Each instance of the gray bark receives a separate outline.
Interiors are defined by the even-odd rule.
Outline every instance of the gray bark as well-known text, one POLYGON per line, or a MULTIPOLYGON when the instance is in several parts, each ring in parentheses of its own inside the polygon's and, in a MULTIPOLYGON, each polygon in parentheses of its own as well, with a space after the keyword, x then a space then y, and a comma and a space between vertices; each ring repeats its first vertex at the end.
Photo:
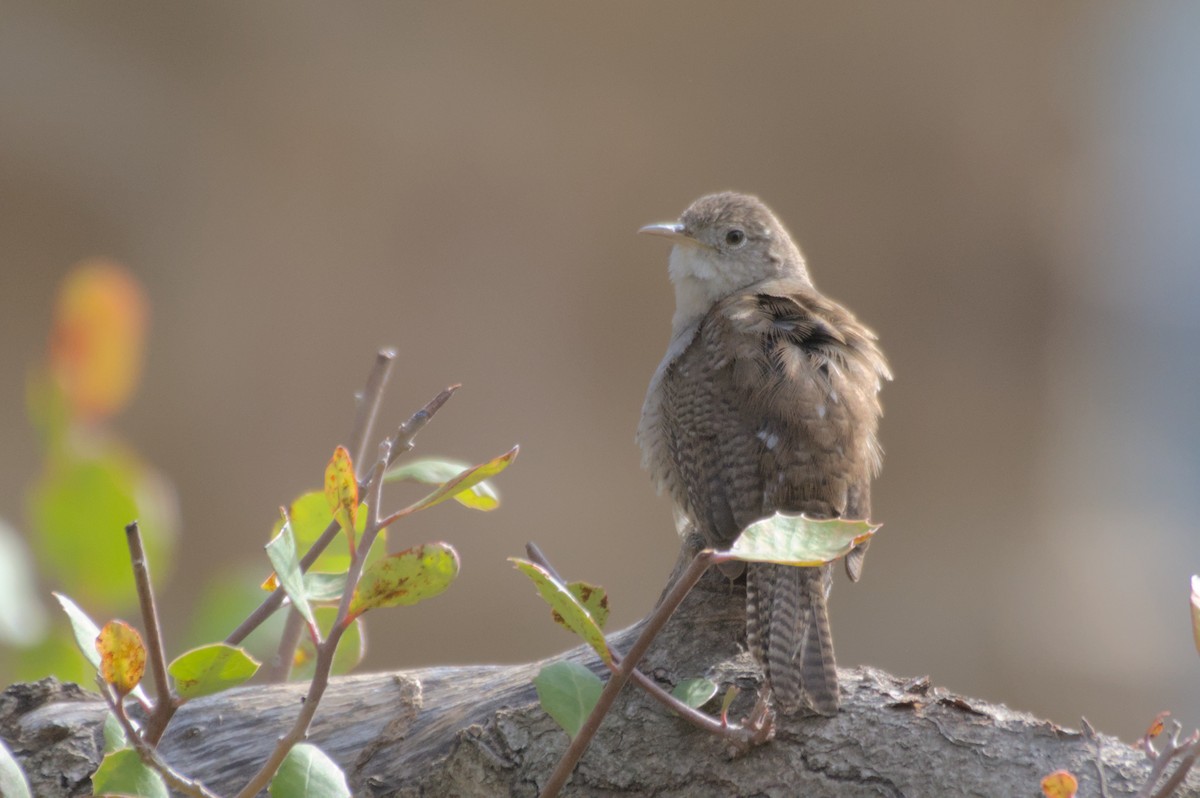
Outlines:
MULTIPOLYGON (((867 667, 841 670, 842 710, 836 717, 780 717, 775 740, 741 755, 665 711, 634 685, 627 686, 564 793, 575 796, 970 796, 1039 795, 1041 777, 1064 768, 1080 779, 1080 796, 1100 796, 1098 773, 1102 767, 1109 797, 1134 795, 1151 771, 1145 756, 1119 740, 1101 735, 1098 740, 998 705, 954 695, 921 679, 904 679, 867 667)), ((335 678, 323 699, 309 738, 343 766, 356 796, 535 796, 568 742, 565 735, 539 707, 531 679, 547 661, 521 665, 449 667, 335 678)), ((174 718, 160 748, 168 763, 224 795, 243 785, 294 717, 306 684, 249 686, 187 703, 174 718)), ((89 774, 99 762, 104 707, 95 695, 49 679, 10 687, 0 698, 0 733, 26 770, 37 796, 90 796, 89 774)), ((687 599, 641 666, 666 687, 698 674, 743 688, 730 717, 743 716, 761 676, 744 651, 741 599, 722 578, 711 574, 687 599)), ((577 648, 561 656, 603 670, 589 649, 577 648)), ((627 651, 640 624, 611 636, 617 649, 627 651)), ((1200 778, 1193 774, 1182 794, 1200 797, 1200 778)))

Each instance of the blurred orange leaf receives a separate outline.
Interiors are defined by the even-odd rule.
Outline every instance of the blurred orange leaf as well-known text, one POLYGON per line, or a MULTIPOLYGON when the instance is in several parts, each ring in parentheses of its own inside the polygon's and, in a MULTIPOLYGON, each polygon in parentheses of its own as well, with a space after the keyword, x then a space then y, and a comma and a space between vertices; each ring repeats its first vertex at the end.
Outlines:
POLYGON ((140 635, 133 627, 122 621, 116 620, 107 623, 100 631, 96 638, 96 648, 100 655, 100 672, 103 679, 114 687, 120 695, 124 696, 134 689, 140 681, 144 672, 146 659, 146 651, 140 635))
POLYGON ((1046 798, 1074 798, 1078 788, 1077 780, 1069 771, 1061 770, 1050 774, 1043 778, 1041 785, 1042 791, 1046 798))
POLYGON ((110 260, 92 259, 81 262, 67 275, 59 289, 49 347, 50 372, 64 394, 73 417, 85 421, 101 420, 122 408, 135 391, 140 376, 148 315, 148 303, 141 285, 125 267, 110 260))
POLYGON ((1162 711, 1156 715, 1155 719, 1147 730, 1144 736, 1145 741, 1157 738, 1164 731, 1164 719, 1170 715, 1170 711, 1162 711))
POLYGON ((352 551, 355 545, 355 528, 359 503, 358 488, 350 455, 345 447, 338 445, 325 471, 325 495, 331 511, 346 535, 352 551))

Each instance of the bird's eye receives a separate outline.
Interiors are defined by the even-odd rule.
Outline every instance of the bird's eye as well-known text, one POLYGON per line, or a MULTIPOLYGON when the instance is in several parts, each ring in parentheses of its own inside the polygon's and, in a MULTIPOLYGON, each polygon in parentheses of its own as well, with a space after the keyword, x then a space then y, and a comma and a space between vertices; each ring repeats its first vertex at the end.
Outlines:
POLYGON ((743 244, 745 240, 745 234, 742 230, 734 228, 728 231, 725 236, 725 241, 727 245, 737 247, 743 244))

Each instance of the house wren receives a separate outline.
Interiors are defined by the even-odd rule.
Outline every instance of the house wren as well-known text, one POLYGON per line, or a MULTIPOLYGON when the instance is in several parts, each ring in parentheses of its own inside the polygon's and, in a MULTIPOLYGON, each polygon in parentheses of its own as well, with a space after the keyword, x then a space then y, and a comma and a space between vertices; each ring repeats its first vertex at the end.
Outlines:
MULTIPOLYGON (((815 290, 799 249, 771 211, 755 197, 727 192, 702 197, 688 208, 677 223, 649 225, 640 231, 672 240, 668 271, 677 296, 670 345, 650 383, 637 434, 645 465, 660 491, 666 489, 674 504, 681 534, 697 533, 708 547, 725 548, 750 524, 780 511, 818 518, 868 518, 870 481, 880 468, 882 452, 877 439, 880 385, 892 376, 874 335, 846 309, 815 290)), ((839 704, 837 674, 826 604, 832 578, 831 566, 803 567, 751 563, 746 570, 747 645, 764 671, 774 701, 784 712, 793 713, 807 701, 819 714, 836 714, 839 704)), ((846 556, 847 574, 858 581, 866 544, 846 556)))

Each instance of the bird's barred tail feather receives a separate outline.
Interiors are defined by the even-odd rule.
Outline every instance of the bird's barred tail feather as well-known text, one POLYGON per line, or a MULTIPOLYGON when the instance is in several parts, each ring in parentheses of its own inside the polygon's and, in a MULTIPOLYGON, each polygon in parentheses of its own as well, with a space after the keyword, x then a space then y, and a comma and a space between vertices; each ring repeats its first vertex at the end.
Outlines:
POLYGON ((750 651, 763 667, 772 693, 781 710, 792 714, 803 705, 806 693, 809 704, 820 714, 833 715, 838 711, 839 697, 836 664, 826 602, 826 568, 810 568, 765 564, 751 564, 747 574, 747 638, 750 651))

